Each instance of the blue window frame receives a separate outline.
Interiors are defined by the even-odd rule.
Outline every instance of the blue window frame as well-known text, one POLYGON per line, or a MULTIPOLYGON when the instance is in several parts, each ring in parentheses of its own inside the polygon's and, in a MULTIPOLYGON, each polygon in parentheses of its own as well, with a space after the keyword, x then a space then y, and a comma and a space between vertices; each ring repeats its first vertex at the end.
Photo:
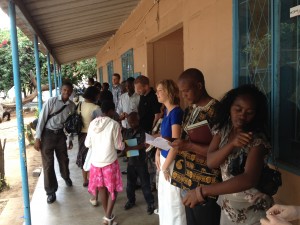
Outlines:
POLYGON ((102 65, 99 69, 99 81, 102 85, 103 83, 103 69, 102 65))
POLYGON ((111 61, 107 63, 107 70, 108 78, 108 82, 110 86, 109 90, 110 89, 111 91, 112 85, 112 77, 114 73, 113 65, 113 61, 111 61))
POLYGON ((131 49, 127 51, 121 56, 122 68, 122 79, 123 81, 127 80, 127 78, 135 76, 134 75, 134 64, 133 53, 133 49, 131 49))
POLYGON ((300 175, 300 66, 300 17, 290 18, 290 8, 300 4, 300 0, 278 0, 274 1, 270 0, 233 0, 233 35, 234 39, 233 46, 233 68, 234 86, 249 83, 254 84, 262 90, 268 98, 270 113, 270 130, 272 134, 272 144, 279 166, 300 175))

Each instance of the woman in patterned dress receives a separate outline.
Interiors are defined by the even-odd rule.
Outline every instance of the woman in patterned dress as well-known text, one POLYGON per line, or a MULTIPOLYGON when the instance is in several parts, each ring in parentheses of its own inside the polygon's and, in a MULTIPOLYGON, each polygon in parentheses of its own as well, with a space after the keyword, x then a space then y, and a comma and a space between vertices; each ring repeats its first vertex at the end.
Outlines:
POLYGON ((207 186, 200 186, 187 194, 183 201, 186 206, 192 207, 196 204, 201 203, 205 203, 206 196, 215 196, 219 195, 218 203, 222 208, 220 225, 227 225, 241 224, 246 225, 256 225, 260 224, 260 219, 264 217, 266 211, 273 203, 272 197, 260 192, 256 187, 259 181, 261 173, 266 161, 270 148, 266 133, 267 114, 268 113, 266 96, 253 85, 244 85, 228 92, 223 98, 217 113, 213 139, 209 147, 208 152, 207 163, 210 168, 221 168, 223 182, 207 186), (233 167, 235 161, 237 163, 237 158, 241 159, 240 163, 237 167, 233 167))

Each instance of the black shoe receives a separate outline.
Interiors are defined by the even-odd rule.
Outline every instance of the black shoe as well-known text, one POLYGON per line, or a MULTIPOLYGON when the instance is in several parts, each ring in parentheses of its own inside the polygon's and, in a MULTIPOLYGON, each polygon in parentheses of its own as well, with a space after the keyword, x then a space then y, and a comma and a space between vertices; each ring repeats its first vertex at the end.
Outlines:
POLYGON ((49 195, 48 195, 47 199, 47 203, 50 204, 51 204, 56 201, 56 194, 54 193, 49 195))
POLYGON ((127 170, 125 170, 121 172, 124 176, 125 175, 127 174, 127 170))
POLYGON ((68 187, 71 187, 72 185, 72 180, 69 178, 68 178, 64 180, 66 181, 65 182, 68 187))
POLYGON ((125 210, 129 210, 130 209, 134 206, 135 206, 135 203, 134 203, 127 201, 127 202, 124 207, 125 210))
POLYGON ((153 214, 154 210, 154 205, 153 204, 149 204, 147 208, 147 212, 149 216, 150 215, 153 214))

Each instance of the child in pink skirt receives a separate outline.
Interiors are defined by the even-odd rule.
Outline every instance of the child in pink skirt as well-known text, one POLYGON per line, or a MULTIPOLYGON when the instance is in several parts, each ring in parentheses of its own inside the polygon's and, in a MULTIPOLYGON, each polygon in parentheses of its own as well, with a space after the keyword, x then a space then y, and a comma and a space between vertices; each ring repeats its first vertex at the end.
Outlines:
POLYGON ((117 122, 110 118, 114 115, 115 109, 114 103, 111 101, 104 101, 101 106, 103 116, 94 119, 90 124, 85 142, 85 146, 92 149, 91 158, 91 164, 89 181, 88 190, 92 195, 96 196, 99 191, 102 204, 104 209, 105 215, 103 218, 103 224, 115 225, 118 223, 114 221, 115 217, 112 213, 118 192, 122 192, 123 188, 122 179, 119 164, 117 158, 117 154, 116 149, 123 150, 125 146, 122 141, 121 128, 118 122, 117 122))

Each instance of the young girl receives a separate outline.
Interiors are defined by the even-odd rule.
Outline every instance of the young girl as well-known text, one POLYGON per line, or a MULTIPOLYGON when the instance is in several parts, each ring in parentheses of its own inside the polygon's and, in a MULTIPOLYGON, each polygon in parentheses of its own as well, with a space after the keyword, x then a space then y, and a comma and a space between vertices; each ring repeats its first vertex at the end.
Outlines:
POLYGON ((113 101, 104 101, 101 106, 103 116, 94 119, 90 124, 85 142, 86 147, 92 149, 90 174, 88 190, 92 195, 96 196, 99 189, 102 204, 104 209, 105 215, 103 218, 103 224, 115 225, 118 224, 114 221, 115 217, 112 212, 116 199, 117 193, 122 191, 123 187, 119 164, 117 158, 117 153, 115 149, 123 150, 125 146, 122 140, 121 129, 119 123, 110 118, 115 114, 115 107, 113 101))
MULTIPOLYGON (((161 150, 158 149, 156 153, 156 160, 157 170, 160 171, 159 178, 158 187, 159 217, 160 225, 185 225, 186 221, 185 210, 183 204, 181 203, 180 188, 173 186, 170 182, 173 169, 174 165, 174 160, 177 152, 173 149, 169 149, 161 150)), ((161 128, 161 137, 169 139, 176 138, 180 138, 181 131, 181 127, 183 116, 183 112, 179 105, 179 90, 177 86, 174 81, 170 80, 162 80, 157 86, 157 96, 160 103, 164 104, 165 108, 164 116, 162 121, 161 128)))
POLYGON ((258 184, 265 161, 267 155, 270 150, 270 146, 266 137, 267 109, 267 101, 265 95, 252 85, 244 85, 228 92, 223 98, 219 109, 217 112, 216 121, 215 134, 208 150, 207 161, 208 166, 212 168, 221 168, 223 182, 206 186, 200 186, 193 190, 191 190, 183 200, 185 205, 191 207, 199 203, 205 203, 205 199, 210 196, 215 196, 219 195, 218 202, 222 209, 220 225, 227 225, 237 224, 250 225, 259 224, 260 219, 265 216, 265 211, 272 205, 272 198, 260 192, 255 188, 258 184), (241 159, 241 165, 237 162, 237 158, 241 159))

